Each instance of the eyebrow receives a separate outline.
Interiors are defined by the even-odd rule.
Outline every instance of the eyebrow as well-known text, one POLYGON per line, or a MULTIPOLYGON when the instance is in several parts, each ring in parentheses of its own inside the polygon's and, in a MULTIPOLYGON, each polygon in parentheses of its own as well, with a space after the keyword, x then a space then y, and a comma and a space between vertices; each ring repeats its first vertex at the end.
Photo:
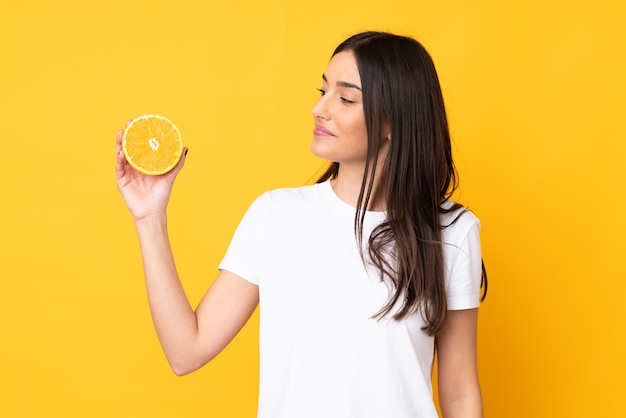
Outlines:
MULTIPOLYGON (((343 81, 338 81, 337 84, 338 85, 342 87, 348 88, 352 88, 358 90, 358 91, 362 91, 361 87, 360 87, 357 85, 349 82, 343 81)), ((327 78, 324 73, 322 76, 323 81, 328 82, 327 78)))

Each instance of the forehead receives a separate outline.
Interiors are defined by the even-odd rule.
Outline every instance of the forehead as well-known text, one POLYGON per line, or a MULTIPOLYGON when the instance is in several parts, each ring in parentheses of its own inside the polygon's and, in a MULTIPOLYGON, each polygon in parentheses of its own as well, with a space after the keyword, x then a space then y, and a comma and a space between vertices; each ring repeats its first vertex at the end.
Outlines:
POLYGON ((338 82, 348 82, 360 86, 360 76, 354 54, 350 51, 343 51, 333 56, 324 74, 325 79, 331 84, 334 84, 338 82))

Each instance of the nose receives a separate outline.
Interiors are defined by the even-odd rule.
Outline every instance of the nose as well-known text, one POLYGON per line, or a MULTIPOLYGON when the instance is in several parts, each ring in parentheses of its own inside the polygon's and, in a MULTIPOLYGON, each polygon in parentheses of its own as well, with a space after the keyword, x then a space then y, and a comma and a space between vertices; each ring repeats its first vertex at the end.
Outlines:
POLYGON ((330 116, 326 100, 326 96, 321 96, 316 103, 312 109, 312 113, 315 119, 319 119, 328 120, 330 116))

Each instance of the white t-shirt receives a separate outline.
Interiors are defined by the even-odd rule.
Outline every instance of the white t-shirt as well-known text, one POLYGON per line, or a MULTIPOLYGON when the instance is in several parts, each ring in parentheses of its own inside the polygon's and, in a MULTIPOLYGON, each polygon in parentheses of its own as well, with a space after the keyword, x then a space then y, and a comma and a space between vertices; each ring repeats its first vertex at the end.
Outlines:
MULTIPOLYGON (((365 267, 357 248, 354 231, 355 209, 336 196, 329 181, 316 185, 274 190, 259 197, 248 210, 237 229, 227 252, 219 267, 259 286, 260 300, 260 384, 258 418, 394 418, 437 417, 432 395, 431 377, 434 353, 434 339, 421 330, 425 323, 419 313, 398 321, 390 317, 372 318, 386 302, 389 294, 387 286, 374 270, 365 267)), ((442 230, 448 308, 452 310, 475 308, 480 304, 481 256, 478 219, 467 211, 451 226, 442 230)), ((366 212, 363 237, 365 241, 374 227, 384 220, 385 212, 366 212)), ((441 224, 448 225, 455 215, 446 215, 441 224)))

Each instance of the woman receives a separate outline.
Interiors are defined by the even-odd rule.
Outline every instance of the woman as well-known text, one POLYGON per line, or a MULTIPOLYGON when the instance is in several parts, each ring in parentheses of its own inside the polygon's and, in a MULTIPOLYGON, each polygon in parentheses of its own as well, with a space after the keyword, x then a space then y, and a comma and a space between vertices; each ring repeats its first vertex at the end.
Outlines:
POLYGON ((432 395, 431 376, 435 349, 437 353, 440 408, 445 418, 483 416, 476 362, 477 309, 479 305, 482 272, 478 219, 448 198, 457 186, 445 111, 438 79, 430 56, 416 40, 386 33, 366 32, 347 39, 336 49, 322 79, 321 97, 313 109, 315 124, 311 148, 314 154, 332 162, 329 169, 316 185, 270 191, 258 198, 245 214, 220 265, 218 275, 195 311, 189 305, 176 271, 167 233, 166 208, 174 179, 185 163, 187 152, 173 171, 160 177, 146 177, 131 169, 120 152, 122 131, 117 134, 117 183, 135 221, 140 241, 151 312, 160 342, 173 371, 179 375, 194 371, 212 359, 232 340, 260 302, 260 343, 261 357, 259 417, 360 417, 437 417, 432 395))

